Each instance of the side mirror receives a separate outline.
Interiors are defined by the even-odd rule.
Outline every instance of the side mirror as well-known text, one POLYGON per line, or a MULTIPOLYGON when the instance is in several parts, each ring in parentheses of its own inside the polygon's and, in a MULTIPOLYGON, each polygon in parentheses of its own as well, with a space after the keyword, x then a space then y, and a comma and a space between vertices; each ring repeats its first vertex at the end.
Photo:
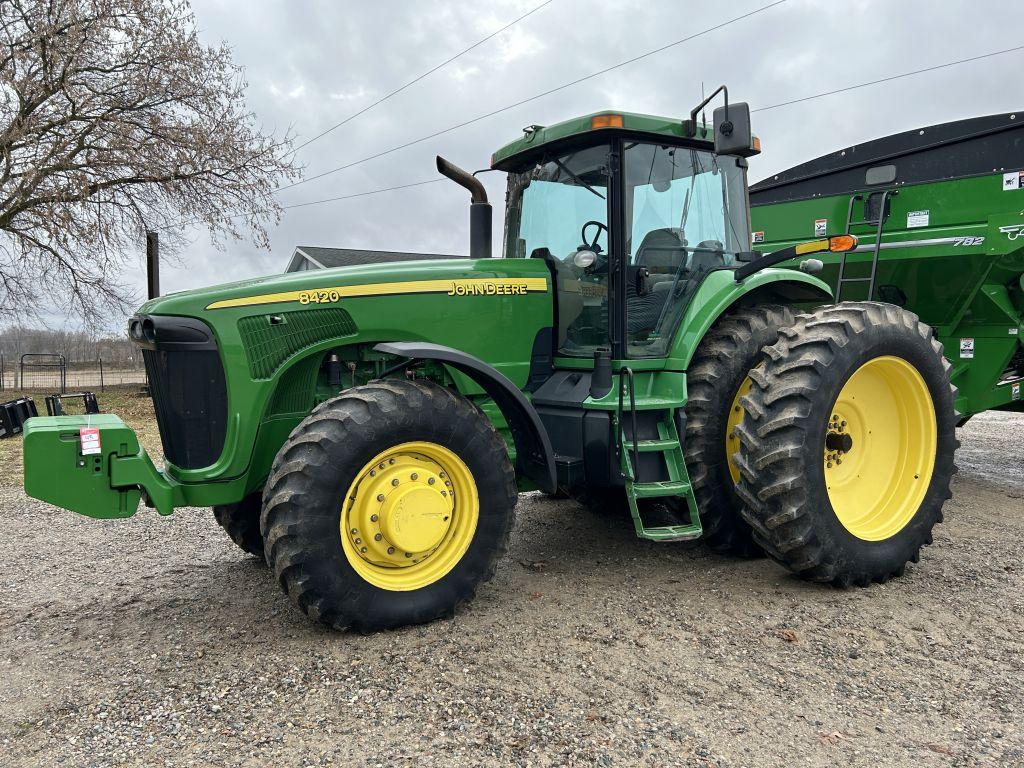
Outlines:
POLYGON ((749 157, 760 153, 760 142, 752 133, 749 104, 743 102, 734 102, 715 109, 713 113, 714 143, 716 154, 749 157))

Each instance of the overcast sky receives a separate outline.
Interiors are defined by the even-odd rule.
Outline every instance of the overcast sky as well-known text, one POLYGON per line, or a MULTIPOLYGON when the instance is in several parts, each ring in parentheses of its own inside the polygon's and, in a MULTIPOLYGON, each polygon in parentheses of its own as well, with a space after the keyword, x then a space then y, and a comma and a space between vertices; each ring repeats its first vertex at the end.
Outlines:
MULTIPOLYGON (((683 117, 700 98, 701 88, 727 83, 733 100, 747 100, 754 109, 811 94, 1020 44, 1024 23, 1024 4, 1019 0, 790 0, 782 5, 610 73, 437 138, 280 193, 285 205, 434 178, 435 153, 471 170, 487 166, 491 153, 531 124, 548 124, 604 108, 683 117)), ((542 0, 491 0, 487 2, 385 0, 381 2, 266 0, 193 0, 195 16, 205 41, 227 40, 247 74, 249 104, 269 130, 293 130, 301 143, 539 4, 542 0)), ((758 8, 769 0, 701 4, 680 0, 557 0, 417 85, 298 152, 308 175, 313 175, 504 106, 758 8)), ((1024 52, 1018 52, 753 115, 765 151, 751 162, 751 181, 841 147, 899 131, 967 117, 1024 109, 1020 78, 1024 52)), ((163 269, 164 293, 282 271, 296 244, 452 253, 467 252, 467 195, 452 183, 441 184, 290 210, 272 233, 272 252, 261 251, 242 241, 216 251, 205 232, 196 231, 179 267, 163 269)), ((500 233, 504 175, 483 175, 496 210, 495 232, 500 233)), ((144 264, 137 261, 140 291, 144 264)))

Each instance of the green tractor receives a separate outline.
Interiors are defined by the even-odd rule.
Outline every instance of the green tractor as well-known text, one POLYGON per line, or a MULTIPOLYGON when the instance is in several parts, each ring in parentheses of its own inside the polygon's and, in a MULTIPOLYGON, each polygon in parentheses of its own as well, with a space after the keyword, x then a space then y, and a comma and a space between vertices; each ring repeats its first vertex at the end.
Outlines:
POLYGON ((854 249, 856 237, 844 235, 791 245, 765 256, 752 250, 746 160, 759 152, 746 105, 726 101, 709 126, 697 122, 700 105, 684 120, 608 111, 526 131, 492 157, 491 166, 508 177, 504 258, 491 258, 491 208, 476 178, 438 157, 439 171, 470 191, 470 259, 361 265, 263 278, 160 297, 143 304, 128 330, 144 354, 166 461, 160 472, 117 416, 32 418, 25 428, 25 488, 31 496, 97 518, 134 515, 141 498, 163 516, 182 506, 208 507, 239 546, 268 562, 284 591, 307 616, 333 627, 371 631, 448 617, 488 579, 507 547, 518 493, 535 489, 628 509, 638 537, 662 543, 703 538, 713 550, 744 556, 766 554, 807 578, 843 586, 886 580, 917 559, 950 493, 957 419, 948 365, 930 327, 897 305, 873 302, 835 302, 814 254, 854 249), (797 258, 797 269, 776 267, 797 258))

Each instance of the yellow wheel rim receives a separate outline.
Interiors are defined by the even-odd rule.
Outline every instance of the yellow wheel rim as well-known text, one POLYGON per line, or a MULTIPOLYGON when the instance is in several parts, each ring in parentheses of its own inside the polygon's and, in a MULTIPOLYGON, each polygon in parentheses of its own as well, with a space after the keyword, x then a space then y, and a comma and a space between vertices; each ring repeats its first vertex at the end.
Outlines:
POLYGON ((395 591, 409 591, 423 588, 441 579, 462 559, 474 536, 479 518, 479 496, 471 471, 455 453, 440 445, 428 442, 407 442, 381 452, 362 468, 349 488, 341 515, 341 542, 348 562, 363 579, 380 588, 395 591))
POLYGON ((753 382, 749 377, 745 377, 733 399, 727 419, 725 443, 726 458, 729 472, 734 484, 738 484, 740 480, 739 470, 735 463, 734 456, 739 448, 739 439, 735 432, 736 428, 742 421, 744 414, 744 410, 740 404, 740 399, 749 393, 753 382))
POLYGON ((863 540, 879 541, 892 537, 905 527, 915 515, 926 494, 934 468, 937 440, 937 427, 933 402, 926 384, 917 369, 901 358, 884 356, 870 360, 855 371, 840 392, 826 426, 826 441, 823 464, 827 490, 831 505, 840 522, 853 535, 863 540))

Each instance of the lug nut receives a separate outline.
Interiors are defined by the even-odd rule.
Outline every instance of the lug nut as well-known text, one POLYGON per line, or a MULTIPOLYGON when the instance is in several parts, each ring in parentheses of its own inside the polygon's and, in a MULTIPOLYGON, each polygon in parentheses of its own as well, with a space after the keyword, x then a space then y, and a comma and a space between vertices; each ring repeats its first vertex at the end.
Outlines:
POLYGON ((441 493, 441 495, 446 497, 447 496, 447 492, 444 490, 442 490, 441 493))
POLYGON ((434 485, 436 481, 435 478, 431 477, 429 478, 428 479, 428 485, 434 485))
POLYGON ((365 553, 367 552, 367 548, 366 547, 362 547, 360 551, 362 552, 360 553, 365 553))
POLYGON ((376 498, 377 502, 382 502, 386 499, 385 498, 384 494, 378 494, 376 498))
POLYGON ((382 470, 385 469, 385 465, 382 461, 382 463, 380 463, 378 468, 382 470))
POLYGON ((378 534, 375 534, 374 539, 376 541, 380 541, 382 540, 382 536, 380 533, 376 533, 378 534))
POLYGON ((356 538, 355 540, 355 544, 359 545, 362 544, 361 538, 356 538))
POLYGON ((411 476, 411 480, 416 481, 418 478, 418 474, 416 473, 412 473, 411 476))
POLYGON ((358 533, 358 532, 357 528, 352 528, 350 533, 354 535, 358 533))
POLYGON ((387 552, 390 556, 390 554, 394 554, 395 550, 394 547, 388 547, 387 552))
POLYGON ((371 470, 369 473, 370 476, 373 477, 376 475, 376 471, 375 470, 371 470))
POLYGON ((396 478, 391 481, 392 486, 398 486, 400 482, 397 478, 396 478))
POLYGON ((441 478, 445 478, 446 477, 446 473, 442 471, 442 472, 438 473, 441 478))
POLYGON ((390 465, 394 465, 396 459, 392 458, 388 460, 388 462, 390 465))
POLYGON ((405 555, 406 558, 411 558, 413 554, 406 552, 405 555))
POLYGON ((372 514, 370 520, 371 518, 371 522, 377 522, 378 520, 379 519, 377 514, 372 514))

